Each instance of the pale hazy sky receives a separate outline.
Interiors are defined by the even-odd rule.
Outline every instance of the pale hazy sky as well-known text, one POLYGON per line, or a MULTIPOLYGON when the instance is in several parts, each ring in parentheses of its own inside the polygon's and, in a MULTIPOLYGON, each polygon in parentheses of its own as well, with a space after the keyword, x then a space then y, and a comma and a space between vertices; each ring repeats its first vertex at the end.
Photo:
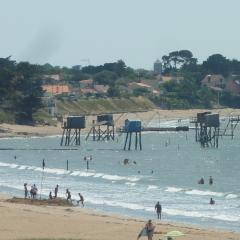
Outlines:
POLYGON ((12 59, 19 61, 28 61, 42 64, 48 62, 54 65, 67 66, 78 65, 87 65, 87 61, 82 61, 89 58, 92 65, 97 65, 122 59, 128 65, 134 68, 142 68, 151 69, 154 61, 171 51, 189 48, 200 61, 205 60, 210 54, 220 53, 227 57, 240 59, 240 0, 0 0, 0 57, 6 57, 12 54, 12 59))

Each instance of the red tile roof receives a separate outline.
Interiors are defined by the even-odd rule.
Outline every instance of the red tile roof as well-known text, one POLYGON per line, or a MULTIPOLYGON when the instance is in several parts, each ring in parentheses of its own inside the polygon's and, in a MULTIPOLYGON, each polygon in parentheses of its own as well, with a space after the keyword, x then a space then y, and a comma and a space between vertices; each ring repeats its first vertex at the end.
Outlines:
POLYGON ((65 85, 43 85, 42 88, 45 92, 50 93, 54 95, 56 95, 64 93, 69 93, 70 91, 70 90, 69 86, 65 85))

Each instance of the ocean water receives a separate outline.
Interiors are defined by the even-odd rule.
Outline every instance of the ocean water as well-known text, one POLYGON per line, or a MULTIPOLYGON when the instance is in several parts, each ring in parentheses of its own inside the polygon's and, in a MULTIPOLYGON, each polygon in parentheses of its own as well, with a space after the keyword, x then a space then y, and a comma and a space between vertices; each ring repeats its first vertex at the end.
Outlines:
MULTIPOLYGON (((18 196, 24 196, 23 185, 26 181, 29 187, 35 183, 40 191, 42 182, 42 196, 47 197, 50 190, 53 190, 56 184, 60 184, 59 195, 65 197, 66 188, 70 189, 73 199, 78 200, 78 192, 81 192, 85 199, 86 208, 134 217, 140 217, 146 219, 156 219, 154 207, 159 200, 163 208, 163 220, 195 224, 206 227, 222 228, 240 232, 240 157, 239 153, 240 147, 240 132, 236 132, 234 139, 227 137, 219 140, 219 148, 201 148, 194 138, 194 131, 185 132, 143 133, 142 137, 143 151, 123 151, 125 135, 119 136, 117 141, 101 142, 85 141, 85 136, 82 136, 82 146, 59 147, 60 137, 28 138, 22 138, 0 139, 0 148, 6 150, 0 150, 0 191, 18 196), (84 156, 92 156, 88 171, 84 156), (205 180, 205 185, 198 185, 197 181, 203 176, 205 180), (213 176, 214 182, 211 186, 207 183, 209 176, 213 176), (47 165, 43 174, 42 167, 42 161, 43 157, 47 165), (209 201, 211 197, 215 200, 216 205, 210 205, 209 201), (129 165, 122 164, 125 158, 129 159, 129 165), (69 171, 65 170, 67 159, 69 163, 69 171), (73 148, 77 150, 67 150, 73 148), (11 150, 7 148, 17 149, 11 150)), ((177 122, 172 121, 161 123, 165 126, 173 126, 177 122)))

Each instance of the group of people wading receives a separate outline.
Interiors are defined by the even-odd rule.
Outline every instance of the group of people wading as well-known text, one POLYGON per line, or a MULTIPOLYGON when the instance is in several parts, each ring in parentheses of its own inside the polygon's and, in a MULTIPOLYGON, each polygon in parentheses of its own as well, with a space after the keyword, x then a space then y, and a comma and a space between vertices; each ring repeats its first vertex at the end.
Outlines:
MULTIPOLYGON (((204 179, 202 176, 198 182, 198 184, 202 184, 201 185, 205 183, 204 179)), ((211 175, 209 178, 209 185, 213 185, 213 179, 211 175)), ((214 203, 215 205, 215 200, 212 199, 214 198, 210 198, 209 204, 213 205, 214 203)))

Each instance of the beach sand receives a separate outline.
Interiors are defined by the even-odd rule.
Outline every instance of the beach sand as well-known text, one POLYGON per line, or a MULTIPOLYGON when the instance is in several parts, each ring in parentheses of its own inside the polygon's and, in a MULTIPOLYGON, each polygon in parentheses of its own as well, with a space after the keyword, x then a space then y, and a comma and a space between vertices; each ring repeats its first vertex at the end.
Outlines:
MULTIPOLYGON (((6 198, 10 197, 5 195, 0 195, 0 240, 33 239, 70 239, 93 240, 125 240, 136 239, 139 232, 145 224, 145 220, 128 218, 121 216, 103 214, 85 209, 75 207, 51 206, 38 206, 27 204, 22 204, 6 202, 6 198)), ((198 227, 165 222, 154 221, 157 231, 162 233, 154 235, 154 239, 164 239, 164 234, 172 230, 178 230, 184 232, 185 236, 176 239, 197 240, 224 240, 228 239, 235 240, 240 240, 240 233, 229 232, 224 230, 202 229, 198 227)), ((195 117, 198 112, 202 112, 207 110, 201 110, 196 109, 192 110, 156 110, 147 112, 118 114, 114 115, 114 119, 118 127, 123 125, 125 119, 139 119, 146 122, 156 119, 162 120, 173 119, 183 119, 195 117)), ((29 136, 39 136, 58 135, 62 133, 61 124, 56 127, 48 126, 26 126, 20 125, 0 124, 0 137, 29 136)), ((219 112, 221 116, 240 115, 240 110, 228 109, 219 109, 211 112, 219 112)), ((92 121, 95 117, 88 117, 87 124, 89 128, 92 121)))
MULTIPOLYGON (((124 125, 125 119, 134 120, 140 120, 147 125, 150 121, 155 120, 159 122, 166 120, 187 119, 195 117, 198 112, 211 111, 215 113, 219 113, 220 115, 225 117, 234 116, 240 115, 240 109, 223 108, 225 109, 216 109, 212 110, 204 109, 177 110, 165 110, 157 109, 150 111, 146 112, 126 113, 118 114, 114 114, 114 121, 116 127, 120 127, 124 125)), ((40 125, 34 126, 23 125, 9 124, 3 123, 5 124, 0 124, 0 137, 9 137, 22 136, 26 137, 31 136, 42 136, 61 135, 62 133, 61 122, 56 126, 44 126, 40 125)), ((87 116, 86 121, 86 128, 82 131, 86 133, 91 129, 92 120, 96 119, 96 116, 87 116)))
MULTIPOLYGON (((70 239, 93 240, 125 240, 136 239, 139 232, 145 224, 144 220, 123 217, 112 215, 103 214, 78 207, 46 206, 37 206, 25 204, 19 204, 6 202, 6 196, 0 195, 0 240, 33 239, 70 239)), ((185 235, 176 239, 183 240, 225 240, 229 239, 234 240, 240 239, 240 233, 229 232, 220 230, 213 230, 201 229, 197 227, 170 223, 162 221, 153 220, 154 225, 156 225, 156 230, 160 234, 154 234, 154 239, 164 239, 164 235, 169 231, 176 230, 183 232, 185 235)))

